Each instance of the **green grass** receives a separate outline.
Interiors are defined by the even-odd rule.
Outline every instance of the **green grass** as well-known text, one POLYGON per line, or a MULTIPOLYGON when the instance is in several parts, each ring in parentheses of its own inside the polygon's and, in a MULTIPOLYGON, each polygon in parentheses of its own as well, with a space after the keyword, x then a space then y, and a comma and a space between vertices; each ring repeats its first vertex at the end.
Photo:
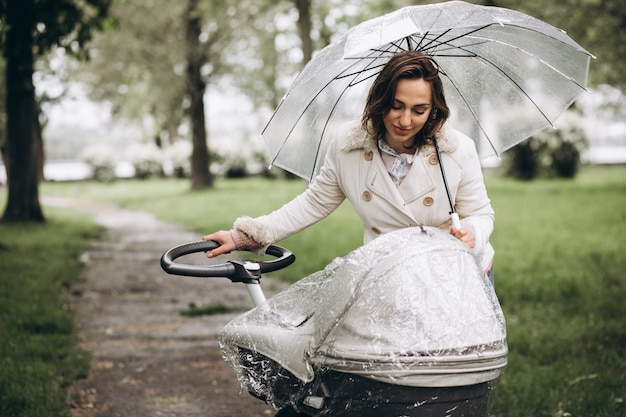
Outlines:
MULTIPOLYGON (((19 225, 0 225, 0 357, 0 417, 57 416, 68 415, 63 387, 82 376, 86 376, 89 368, 89 353, 75 348, 74 317, 69 305, 71 288, 79 280, 81 267, 79 256, 88 239, 99 231, 90 221, 75 214, 54 210, 46 210, 49 221, 45 224, 19 225)), ((0 194, 0 204, 5 205, 5 192, 0 194)))
POLYGON ((489 189, 497 215, 496 230, 492 239, 496 250, 496 289, 506 315, 510 350, 509 365, 498 389, 494 411, 495 416, 591 416, 616 416, 625 414, 626 378, 626 327, 624 323, 626 312, 626 167, 589 168, 573 181, 558 180, 523 183, 499 179, 489 183, 489 189))
MULTIPOLYGON (((496 213, 496 228, 492 240, 497 252, 495 266, 496 289, 506 315, 510 353, 508 367, 497 386, 492 415, 499 417, 613 417, 626 414, 624 401, 626 394, 626 302, 626 166, 584 168, 575 180, 540 180, 526 183, 488 176, 487 185, 496 213)), ((218 181, 215 190, 191 192, 187 181, 121 181, 111 184, 86 183, 44 184, 41 193, 97 199, 114 202, 126 208, 152 211, 162 219, 178 223, 202 234, 221 228, 228 229, 236 216, 244 214, 253 216, 272 211, 305 188, 301 181, 273 181, 258 179, 218 181)), ((335 256, 342 256, 361 242, 361 225, 347 204, 324 221, 280 243, 297 254, 296 264, 286 270, 284 278, 294 280, 322 267, 335 256)), ((30 303, 30 294, 21 292, 22 296, 30 303)), ((3 228, 0 240, 11 243, 5 237, 3 228)))
POLYGON ((218 302, 219 303, 211 303, 207 305, 202 306, 190 305, 187 309, 179 311, 181 315, 187 317, 195 317, 207 315, 209 316, 214 315, 242 312, 248 308, 240 307, 230 307, 218 302))

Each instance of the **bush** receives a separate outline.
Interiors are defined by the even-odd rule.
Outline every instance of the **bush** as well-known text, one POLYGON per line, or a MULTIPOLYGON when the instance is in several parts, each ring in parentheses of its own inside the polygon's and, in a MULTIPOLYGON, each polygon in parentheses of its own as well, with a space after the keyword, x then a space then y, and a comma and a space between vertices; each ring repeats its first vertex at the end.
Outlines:
POLYGON ((574 178, 578 170, 580 163, 580 152, 572 142, 563 142, 560 147, 554 150, 551 155, 552 159, 552 168, 557 176, 563 178, 574 178))
POLYGON ((146 143, 148 144, 135 145, 130 151, 130 160, 135 171, 135 178, 144 179, 156 176, 161 176, 163 173, 163 162, 162 151, 153 143, 146 143))
POLYGON ((92 179, 99 181, 108 182, 115 179, 115 163, 116 157, 113 150, 109 146, 102 144, 96 144, 88 147, 84 150, 81 156, 84 162, 89 165, 92 171, 92 179))
POLYGON ((582 117, 577 110, 572 109, 567 111, 556 121, 555 128, 547 128, 531 138, 519 144, 510 151, 506 167, 506 174, 514 178, 525 180, 530 180, 540 176, 566 178, 574 178, 579 169, 581 152, 587 145, 587 139, 581 121, 582 117))
POLYGON ((231 155, 226 161, 226 167, 225 178, 246 178, 249 174, 247 168, 247 164, 246 159, 242 156, 235 155, 231 155))
POLYGON ((168 175, 172 175, 176 178, 188 178, 191 174, 191 158, 192 146, 189 141, 180 140, 163 150, 163 156, 164 164, 168 166, 168 175))
POLYGON ((260 175, 268 177, 272 177, 267 168, 268 164, 265 150, 261 141, 254 141, 254 142, 242 140, 226 144, 222 144, 218 149, 211 152, 212 163, 211 170, 216 176, 226 178, 242 178, 254 175, 260 175))
POLYGON ((539 173, 539 156, 540 152, 538 148, 539 145, 534 138, 531 138, 519 144, 509 153, 509 157, 507 158, 506 175, 521 180, 531 180, 537 177, 539 173))

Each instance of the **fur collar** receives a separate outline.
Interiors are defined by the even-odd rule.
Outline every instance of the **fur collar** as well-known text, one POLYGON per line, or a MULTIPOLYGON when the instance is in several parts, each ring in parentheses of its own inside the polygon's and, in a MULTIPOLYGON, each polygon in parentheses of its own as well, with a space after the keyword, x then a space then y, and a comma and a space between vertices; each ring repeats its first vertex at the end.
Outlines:
MULTIPOLYGON (((361 149, 368 151, 372 151, 376 149, 376 144, 374 138, 363 129, 360 123, 356 123, 350 130, 343 146, 342 145, 342 150, 349 152, 354 150, 361 149)), ((445 153, 451 153, 455 151, 458 145, 458 140, 456 136, 455 130, 448 128, 445 126, 435 135, 440 152, 445 153)), ((434 144, 427 144, 419 151, 425 155, 428 155, 435 152, 434 144)))

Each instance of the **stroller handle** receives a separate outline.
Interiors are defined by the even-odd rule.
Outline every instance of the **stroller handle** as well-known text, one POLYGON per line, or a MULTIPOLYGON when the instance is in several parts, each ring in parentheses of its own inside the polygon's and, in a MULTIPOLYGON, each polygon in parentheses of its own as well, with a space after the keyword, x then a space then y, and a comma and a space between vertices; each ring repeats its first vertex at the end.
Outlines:
POLYGON ((176 275, 199 277, 223 277, 231 279, 234 282, 246 282, 252 280, 258 280, 259 276, 255 275, 255 272, 262 273, 270 272, 282 269, 292 264, 295 260, 295 256, 290 250, 270 244, 265 253, 278 258, 270 261, 240 261, 232 260, 221 264, 211 265, 195 265, 179 263, 175 262, 176 259, 185 255, 201 252, 207 252, 214 249, 220 245, 214 241, 198 241, 180 245, 172 248, 167 251, 162 255, 160 263, 163 270, 169 274, 176 275))

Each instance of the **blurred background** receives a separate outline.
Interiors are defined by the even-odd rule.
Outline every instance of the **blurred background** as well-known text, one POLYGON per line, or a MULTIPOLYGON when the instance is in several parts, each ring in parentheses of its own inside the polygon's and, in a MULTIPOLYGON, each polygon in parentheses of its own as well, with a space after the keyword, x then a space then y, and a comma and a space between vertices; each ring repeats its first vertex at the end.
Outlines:
MULTIPOLYGON (((39 1, 29 0, 13 8, 26 8, 36 31, 31 36, 33 55, 34 112, 33 127, 39 180, 56 181, 91 179, 109 181, 119 178, 165 176, 190 178, 192 189, 211 187, 214 178, 256 175, 285 176, 276 169, 269 170, 260 132, 289 85, 312 55, 359 22, 410 4, 436 3, 427 1, 371 0, 188 0, 172 2, 165 0, 89 0, 39 1)), ((548 131, 505 154, 505 160, 484 160, 485 168, 499 167, 504 174, 524 179, 547 175, 574 176, 580 164, 617 164, 626 163, 626 30, 626 4, 622 1, 558 0, 500 0, 471 2, 520 10, 560 28, 597 57, 591 64, 588 90, 562 118, 555 131, 548 131)), ((7 100, 7 67, 7 59, 15 60, 7 41, 10 7, 3 7, 0 28, 4 50, 0 88, 0 147, 7 149, 6 116, 21 106, 7 100)), ((7 184, 7 155, 5 151, 0 166, 0 184, 7 184)))

